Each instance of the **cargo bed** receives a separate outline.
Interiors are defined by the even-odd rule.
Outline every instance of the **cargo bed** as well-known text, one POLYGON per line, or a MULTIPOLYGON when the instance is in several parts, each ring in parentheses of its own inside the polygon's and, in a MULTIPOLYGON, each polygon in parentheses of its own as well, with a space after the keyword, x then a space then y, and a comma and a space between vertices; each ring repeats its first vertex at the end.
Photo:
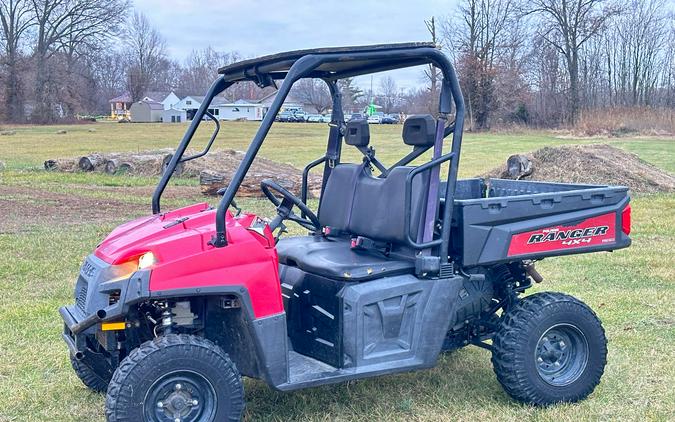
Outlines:
MULTIPOLYGON (((573 184, 495 179, 485 180, 476 178, 457 181, 454 205, 451 255, 464 266, 476 266, 527 259, 540 259, 545 257, 599 251, 609 251, 629 246, 630 214, 628 187, 573 184)), ((440 202, 445 206, 443 197, 440 202)))

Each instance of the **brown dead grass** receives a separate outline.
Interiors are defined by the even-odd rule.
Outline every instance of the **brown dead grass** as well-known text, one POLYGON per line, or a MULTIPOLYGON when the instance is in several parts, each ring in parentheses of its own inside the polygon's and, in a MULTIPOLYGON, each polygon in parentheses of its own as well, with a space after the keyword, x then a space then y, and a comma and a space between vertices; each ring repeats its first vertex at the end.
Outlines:
POLYGON ((590 137, 619 137, 631 135, 664 136, 675 134, 675 110, 666 108, 638 107, 624 107, 620 108, 609 108, 583 111, 578 121, 570 131, 572 135, 590 137))
MULTIPOLYGON (((675 176, 648 163, 641 159, 636 155, 605 144, 552 147, 546 147, 525 155, 532 161, 534 172, 525 179, 559 182, 596 184, 607 185, 620 185, 629 187, 632 191, 644 193, 669 192, 675 192, 675 176)), ((493 169, 481 177, 497 177, 508 178, 505 166, 493 169)))

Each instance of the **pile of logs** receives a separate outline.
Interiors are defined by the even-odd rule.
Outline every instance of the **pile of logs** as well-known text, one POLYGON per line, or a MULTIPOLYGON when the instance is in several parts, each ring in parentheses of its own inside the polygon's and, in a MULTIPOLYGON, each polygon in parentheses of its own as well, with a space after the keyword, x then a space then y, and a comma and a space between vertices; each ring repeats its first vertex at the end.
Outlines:
MULTIPOLYGON (((172 149, 132 154, 112 153, 94 153, 72 159, 55 159, 44 161, 45 170, 67 172, 99 172, 115 175, 123 174, 134 176, 158 176, 162 174, 173 156, 172 149)), ((231 150, 212 151, 204 157, 182 163, 176 167, 175 175, 185 177, 198 177, 202 193, 206 195, 216 195, 218 190, 228 186, 244 155, 243 152, 231 150)), ((257 157, 248 172, 238 191, 237 196, 261 196, 260 182, 265 179, 272 179, 292 192, 299 194, 302 183, 301 171, 293 166, 263 158, 257 157)), ((310 197, 316 197, 321 187, 321 177, 313 174, 308 177, 308 189, 310 197)), ((187 151, 184 157, 189 156, 195 152, 187 151)))
MULTIPOLYGON (((47 170, 67 172, 81 171, 82 172, 101 172, 112 175, 121 174, 148 176, 161 175, 173 156, 171 150, 160 150, 160 151, 137 153, 139 154, 125 153, 110 153, 106 154, 98 153, 94 153, 76 158, 62 159, 52 159, 44 161, 44 168, 47 170)), ((180 162, 175 171, 177 175, 181 174, 184 168, 184 164, 180 162)))
MULTIPOLYGON (((259 156, 253 162, 237 192, 237 196, 244 196, 257 197, 261 196, 260 186, 261 180, 272 179, 289 190, 299 195, 302 184, 302 171, 289 164, 276 162, 259 156)), ((204 195, 216 195, 218 190, 227 187, 244 156, 244 152, 229 150, 216 152, 205 157, 204 167, 198 173, 201 190, 204 195)), ((321 177, 310 174, 308 181, 309 197, 316 197, 321 187, 321 177)), ((187 163, 185 172, 190 174, 199 169, 199 164, 197 159, 193 166, 192 162, 187 163)))

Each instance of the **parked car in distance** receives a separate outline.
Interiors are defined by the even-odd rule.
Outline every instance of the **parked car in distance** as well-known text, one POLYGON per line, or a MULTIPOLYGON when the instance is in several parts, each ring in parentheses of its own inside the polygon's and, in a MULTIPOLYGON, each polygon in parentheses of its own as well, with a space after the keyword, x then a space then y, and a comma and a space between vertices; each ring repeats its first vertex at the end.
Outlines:
POLYGON ((324 123, 330 123, 332 119, 332 114, 327 114, 329 115, 322 115, 321 117, 321 121, 324 123))
POLYGON ((395 124, 399 123, 399 117, 396 115, 390 114, 382 117, 381 122, 383 124, 395 124))
POLYGON ((307 117, 306 121, 309 123, 321 123, 323 120, 323 116, 319 114, 309 114, 307 117))
POLYGON ((306 122, 307 120, 308 115, 303 111, 297 111, 294 113, 295 121, 298 122, 306 122))
POLYGON ((286 111, 282 112, 277 115, 276 120, 279 122, 292 122, 296 121, 293 113, 286 111))
POLYGON ((366 119, 366 116, 364 114, 358 113, 354 113, 349 116, 349 119, 344 119, 347 121, 357 120, 361 120, 366 119))
POLYGON ((368 117, 367 120, 369 124, 380 124, 384 122, 382 122, 383 116, 376 114, 373 115, 368 117))

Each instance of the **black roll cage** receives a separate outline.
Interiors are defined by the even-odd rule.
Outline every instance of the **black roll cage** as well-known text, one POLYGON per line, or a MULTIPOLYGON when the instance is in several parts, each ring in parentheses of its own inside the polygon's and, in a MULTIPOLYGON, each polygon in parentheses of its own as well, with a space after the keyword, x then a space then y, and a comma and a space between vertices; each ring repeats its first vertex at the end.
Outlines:
MULTIPOLYGON (((205 155, 211 147, 219 126, 218 122, 207 110, 214 97, 235 83, 245 81, 254 81, 261 87, 275 85, 275 80, 284 79, 272 103, 220 202, 216 214, 216 234, 211 242, 216 247, 227 246, 225 214, 260 148, 294 83, 303 78, 320 78, 327 84, 333 101, 333 112, 330 126, 326 155, 308 164, 303 172, 302 201, 307 202, 307 176, 311 168, 324 163, 322 193, 331 170, 340 160, 344 123, 341 98, 336 81, 349 77, 414 66, 432 64, 441 71, 442 79, 439 102, 439 120, 444 126, 442 137, 453 134, 451 152, 441 156, 437 150, 432 160, 413 170, 406 180, 405 199, 405 230, 408 245, 418 251, 440 246, 439 255, 441 265, 448 262, 448 256, 453 206, 444 206, 440 237, 436 239, 412 239, 409 235, 411 212, 410 200, 413 177, 433 168, 438 172, 442 163, 449 162, 445 199, 445 204, 453 204, 461 146, 465 110, 464 101, 454 68, 446 56, 431 43, 409 43, 375 46, 331 48, 289 52, 236 63, 220 69, 221 76, 217 78, 211 86, 157 185, 152 198, 152 209, 154 214, 160 213, 160 202, 162 194, 179 163, 205 155), (203 151, 193 156, 182 158, 200 123, 205 116, 216 122, 216 130, 203 151), (445 127, 453 102, 455 109, 455 119, 453 123, 445 127)), ((392 167, 407 164, 431 147, 416 148, 392 167)))

